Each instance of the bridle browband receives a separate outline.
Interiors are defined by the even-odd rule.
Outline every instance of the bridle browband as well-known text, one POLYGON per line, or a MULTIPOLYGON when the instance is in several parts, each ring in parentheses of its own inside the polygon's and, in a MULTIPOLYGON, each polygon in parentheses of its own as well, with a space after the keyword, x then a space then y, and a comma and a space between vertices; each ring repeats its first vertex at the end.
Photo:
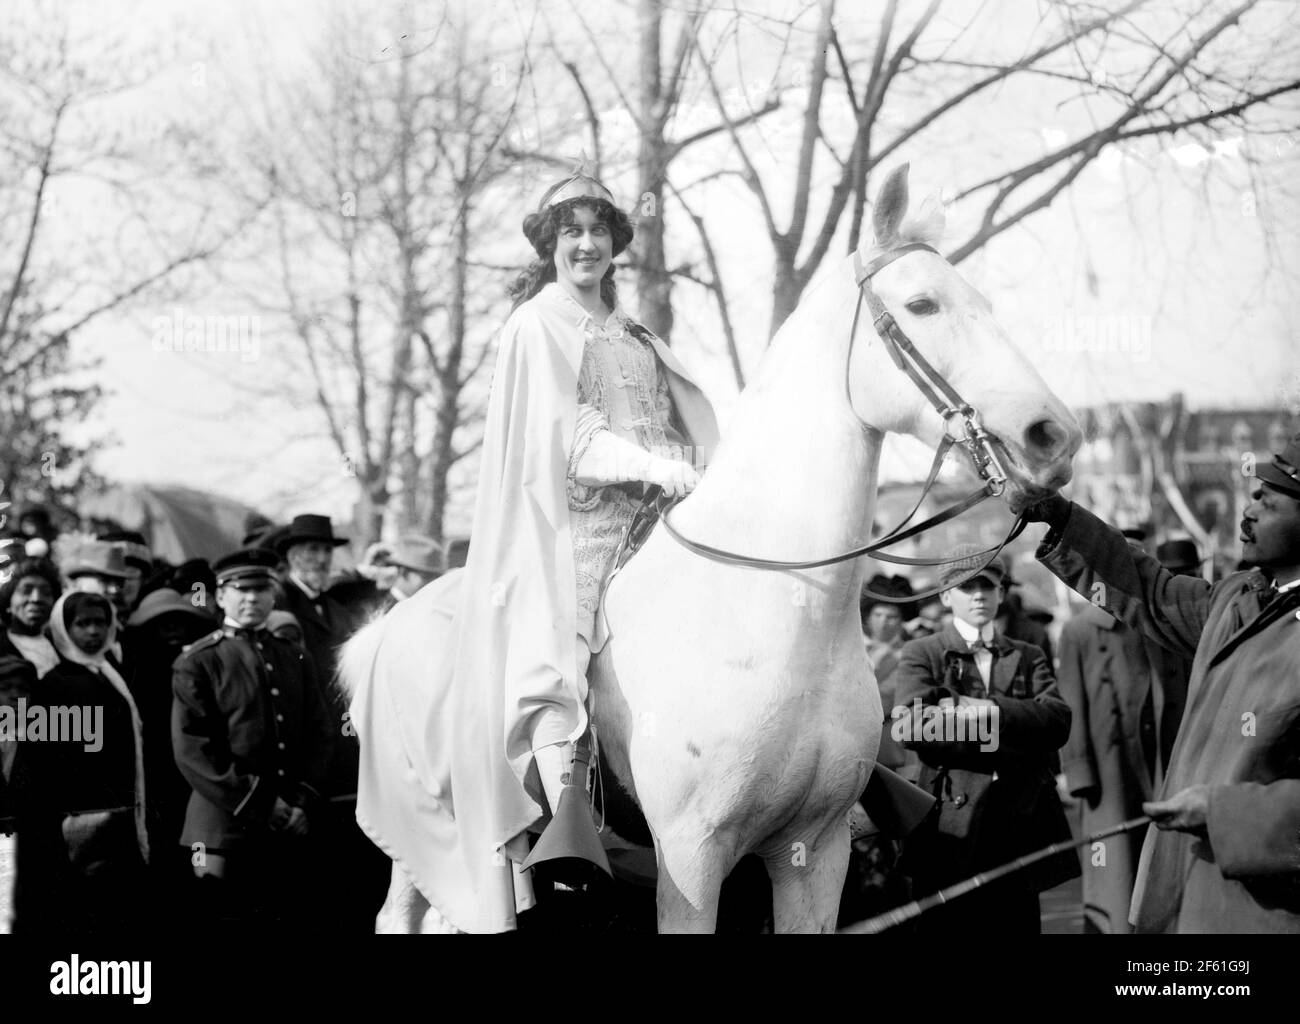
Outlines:
MULTIPOLYGON (((715 561, 758 569, 787 571, 819 568, 869 555, 881 561, 912 566, 933 566, 949 563, 949 559, 915 558, 888 554, 881 550, 947 522, 990 497, 1002 494, 1008 479, 977 410, 969 403, 922 356, 872 288, 869 280, 889 263, 913 251, 938 251, 926 243, 914 242, 891 248, 864 265, 857 251, 852 258, 859 294, 850 331, 846 372, 846 387, 861 310, 865 303, 874 326, 894 362, 936 410, 945 424, 945 433, 938 446, 919 498, 907 516, 885 536, 853 550, 818 560, 786 561, 743 556, 687 539, 669 522, 668 513, 677 501, 664 502, 662 492, 646 498, 657 503, 661 523, 672 538, 692 552, 715 561), (966 451, 984 485, 944 510, 908 528, 935 482, 948 452, 956 444, 966 451), (961 438, 948 433, 948 421, 960 415, 965 429, 961 438)), ((1026 526, 1023 512, 1000 544, 961 559, 985 559, 977 568, 957 582, 903 597, 878 593, 864 587, 863 596, 876 601, 902 604, 924 599, 976 577, 1026 526)))

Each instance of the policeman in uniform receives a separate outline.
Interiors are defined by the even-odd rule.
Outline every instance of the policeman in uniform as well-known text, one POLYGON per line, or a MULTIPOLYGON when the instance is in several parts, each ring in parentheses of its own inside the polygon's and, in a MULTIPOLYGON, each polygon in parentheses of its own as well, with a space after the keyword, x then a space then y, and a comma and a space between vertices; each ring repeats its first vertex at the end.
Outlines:
POLYGON ((221 628, 186 648, 173 667, 172 740, 177 766, 192 788, 181 840, 189 849, 205 907, 214 918, 304 924, 312 906, 311 880, 321 859, 312 848, 313 831, 321 831, 327 810, 320 794, 329 766, 334 727, 311 663, 293 643, 273 636, 265 626, 274 604, 273 571, 279 559, 272 551, 254 548, 237 551, 216 561, 217 601, 224 615, 221 628))

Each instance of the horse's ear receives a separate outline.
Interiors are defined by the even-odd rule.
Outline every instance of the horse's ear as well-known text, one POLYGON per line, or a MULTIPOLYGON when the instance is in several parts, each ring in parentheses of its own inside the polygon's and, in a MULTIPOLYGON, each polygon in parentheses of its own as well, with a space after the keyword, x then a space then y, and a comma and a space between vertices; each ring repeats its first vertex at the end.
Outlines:
POLYGON ((876 245, 886 245, 897 237, 899 228, 907 211, 908 201, 908 179, 909 164, 904 163, 890 173, 878 192, 872 214, 876 245))

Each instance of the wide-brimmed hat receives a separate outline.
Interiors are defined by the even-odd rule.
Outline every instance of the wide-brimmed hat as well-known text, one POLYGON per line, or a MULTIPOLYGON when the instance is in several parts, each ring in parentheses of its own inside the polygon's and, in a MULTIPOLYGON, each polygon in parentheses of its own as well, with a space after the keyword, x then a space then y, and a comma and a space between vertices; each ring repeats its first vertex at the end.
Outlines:
POLYGON ((211 623, 213 619, 206 612, 196 607, 178 592, 169 588, 159 588, 146 595, 134 613, 127 619, 127 625, 134 627, 141 626, 166 614, 180 613, 211 623))
POLYGON ((1202 561, 1197 545, 1190 539, 1173 539, 1161 543, 1156 550, 1156 558, 1164 567, 1172 571, 1198 569, 1202 561))
POLYGON ((1276 453, 1271 463, 1256 467, 1256 476, 1258 480, 1293 497, 1300 498, 1300 436, 1290 439, 1281 453, 1276 453))
POLYGON ((112 543, 101 541, 95 541, 81 546, 64 567, 64 574, 70 579, 85 575, 95 575, 124 580, 129 578, 123 549, 112 543))
POLYGON ((389 565, 428 574, 439 574, 444 571, 445 565, 443 546, 428 536, 410 535, 400 539, 390 552, 387 559, 389 565))
POLYGON ((275 550, 283 556, 291 546, 301 543, 320 542, 337 547, 348 544, 346 539, 338 537, 333 533, 331 520, 327 515, 303 514, 294 517, 286 533, 275 541, 275 550))
MULTIPOLYGON (((940 572, 939 581, 940 586, 947 588, 983 565, 987 558, 982 547, 975 544, 964 544, 954 548, 944 556, 947 563, 940 572)), ((995 585, 1002 584, 1008 575, 1002 556, 998 554, 974 579, 984 578, 995 585)))

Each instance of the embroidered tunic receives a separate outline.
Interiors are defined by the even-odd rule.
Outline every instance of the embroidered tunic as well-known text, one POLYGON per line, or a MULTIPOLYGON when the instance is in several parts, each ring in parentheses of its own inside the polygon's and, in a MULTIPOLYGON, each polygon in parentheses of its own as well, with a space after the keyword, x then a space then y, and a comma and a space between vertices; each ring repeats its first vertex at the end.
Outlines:
POLYGON ((555 292, 581 313, 585 343, 578 384, 579 411, 568 471, 568 497, 577 586, 579 634, 590 643, 603 581, 612 567, 613 556, 639 505, 639 484, 592 487, 577 483, 575 470, 591 442, 601 430, 611 430, 617 435, 659 455, 670 454, 667 432, 671 428, 672 404, 667 383, 645 330, 618 308, 600 325, 571 296, 556 287, 555 292))

